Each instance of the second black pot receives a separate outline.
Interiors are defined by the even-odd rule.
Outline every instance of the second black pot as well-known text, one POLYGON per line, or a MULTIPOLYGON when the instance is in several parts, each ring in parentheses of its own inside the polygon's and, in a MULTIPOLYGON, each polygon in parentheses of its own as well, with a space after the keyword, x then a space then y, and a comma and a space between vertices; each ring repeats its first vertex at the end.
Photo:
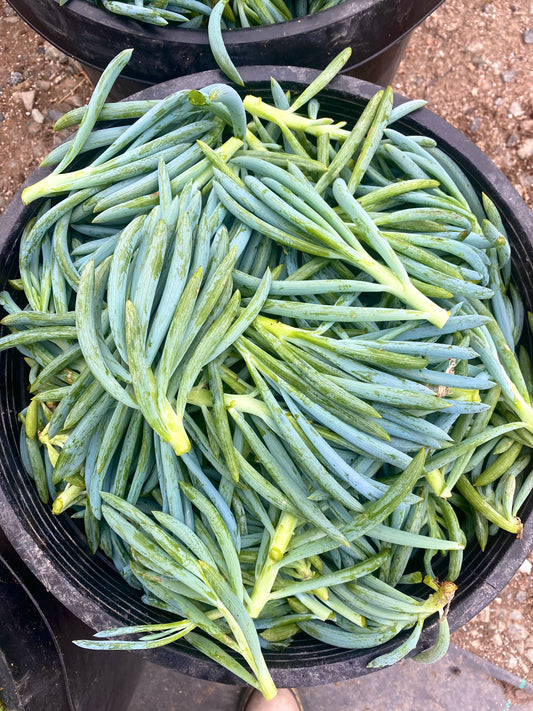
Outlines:
MULTIPOLYGON (((346 0, 337 6, 299 19, 273 25, 224 31, 224 41, 234 63, 238 66, 258 64, 323 68, 345 47, 352 47, 352 55, 345 72, 380 85, 390 83, 406 48, 410 32, 444 1, 442 0, 346 0)), ((174 24, 161 28, 120 17, 82 0, 72 0, 60 8, 58 0, 7 0, 30 26, 52 44, 84 65, 91 79, 96 79, 111 59, 123 49, 134 47, 132 58, 114 88, 114 98, 120 98, 151 85, 177 77, 216 68, 206 31, 183 29, 174 24)))

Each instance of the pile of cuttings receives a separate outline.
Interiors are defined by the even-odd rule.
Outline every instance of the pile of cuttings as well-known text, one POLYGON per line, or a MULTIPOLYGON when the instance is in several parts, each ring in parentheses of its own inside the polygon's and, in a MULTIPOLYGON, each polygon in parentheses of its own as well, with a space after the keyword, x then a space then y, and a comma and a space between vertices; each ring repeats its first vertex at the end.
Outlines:
MULTIPOLYGON (((206 29, 212 16, 216 15, 220 30, 254 27, 280 23, 307 16, 341 4, 342 0, 217 0, 210 2, 198 0, 86 0, 89 4, 104 8, 111 13, 150 25, 163 27, 176 22, 181 28, 198 30, 206 29)), ((60 0, 59 5, 66 5, 70 0, 60 0)))
POLYGON ((318 95, 333 75, 330 68, 294 98, 272 80, 272 102, 240 95, 224 84, 177 92, 161 100, 103 104, 121 58, 106 71, 88 106, 65 114, 57 128, 81 124, 75 138, 55 149, 45 161, 56 170, 22 194, 26 203, 43 197, 37 216, 26 223, 20 246, 20 276, 10 283, 27 300, 22 309, 7 291, 0 295, 11 334, 0 340, 0 348, 19 347, 29 367, 30 404, 21 414, 21 458, 43 501, 83 522, 91 551, 101 548, 148 605, 172 612, 177 621, 108 630, 79 645, 95 649, 153 648, 181 638, 271 697, 276 693, 262 651, 283 649, 301 632, 336 647, 369 650, 401 634, 398 646, 378 651, 370 666, 390 665, 416 648, 425 618, 440 613, 437 645, 417 655, 420 661, 434 661, 446 651, 449 635, 446 613, 460 574, 464 547, 482 547, 499 528, 520 536, 518 512, 533 487, 529 466, 533 443, 532 366, 520 341, 525 310, 511 278, 510 247, 496 207, 485 194, 479 198, 461 169, 430 138, 400 132, 394 124, 422 102, 394 106, 391 88, 375 93, 352 127, 321 116, 318 95))

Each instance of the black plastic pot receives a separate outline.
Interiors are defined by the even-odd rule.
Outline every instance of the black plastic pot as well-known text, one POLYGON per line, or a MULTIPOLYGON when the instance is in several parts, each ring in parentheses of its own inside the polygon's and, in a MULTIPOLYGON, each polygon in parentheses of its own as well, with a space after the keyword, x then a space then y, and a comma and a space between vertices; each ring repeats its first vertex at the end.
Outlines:
MULTIPOLYGON (((224 32, 224 41, 236 66, 260 64, 322 68, 345 47, 352 47, 352 56, 347 71, 360 78, 380 84, 390 83, 407 46, 409 34, 444 0, 346 0, 338 6, 304 18, 274 25, 224 32)), ((216 68, 205 31, 182 29, 178 26, 154 27, 114 15, 83 0, 72 0, 61 8, 58 0, 7 0, 30 26, 52 44, 84 65, 91 79, 95 79, 118 52, 133 46, 134 54, 115 87, 114 96, 121 98, 151 85, 177 77, 216 68)))
POLYGON ((123 652, 106 652, 96 655, 72 644, 72 639, 90 635, 91 631, 76 617, 58 602, 28 570, 0 530, 0 708, 12 711, 125 711, 133 697, 143 664, 142 659, 123 652))
MULTIPOLYGON (((24 472, 18 453, 18 430, 17 415, 25 401, 22 358, 13 350, 0 355, 0 525, 25 562, 61 602, 94 630, 168 619, 164 614, 143 604, 138 592, 128 587, 105 557, 90 554, 81 532, 67 516, 56 517, 39 501, 33 485, 24 472)), ((427 110, 421 110, 399 122, 409 132, 433 136, 447 153, 460 164, 478 190, 486 192, 495 202, 505 222, 513 249, 514 281, 524 299, 526 309, 533 310, 533 215, 505 177, 483 153, 454 128, 427 110)), ((531 495, 521 511, 525 532, 520 540, 502 531, 490 539, 485 553, 474 547, 467 551, 458 590, 449 615, 452 630, 458 629, 484 608, 507 584, 533 546, 533 497, 531 495)), ((279 686, 307 686, 361 676, 369 672, 365 666, 377 651, 357 651, 334 648, 310 639, 298 639, 284 652, 265 654, 275 681, 279 686)), ((325 113, 338 120, 353 121, 363 105, 377 89, 374 85, 348 77, 339 77, 321 95, 321 107, 325 113)), ((191 650, 184 641, 178 644, 144 653, 150 660, 199 678, 230 683, 240 683, 225 670, 191 650)), ((0 218, 0 287, 15 273, 19 238, 22 226, 39 205, 23 206, 18 194, 0 218)), ((270 77, 275 76, 284 87, 296 93, 316 78, 316 70, 286 67, 250 67, 242 69, 248 91, 267 97, 270 77)), ((199 88, 223 79, 219 72, 207 72, 191 77, 185 77, 148 89, 142 93, 142 98, 159 98, 182 88, 199 88)), ((436 620, 423 631, 419 649, 427 648, 436 635, 436 620)), ((380 653, 393 648, 398 639, 382 646, 380 653)), ((43 175, 42 169, 30 176, 31 183, 43 175)), ((533 353, 532 342, 525 346, 533 353)))

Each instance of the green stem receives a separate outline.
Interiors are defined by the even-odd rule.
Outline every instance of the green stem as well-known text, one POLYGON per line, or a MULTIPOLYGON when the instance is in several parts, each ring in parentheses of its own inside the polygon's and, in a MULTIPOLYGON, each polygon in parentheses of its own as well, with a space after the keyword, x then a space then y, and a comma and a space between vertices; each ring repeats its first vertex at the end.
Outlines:
POLYGON ((278 573, 279 567, 278 563, 282 558, 288 546, 294 531, 298 523, 298 519, 290 513, 283 512, 277 526, 269 548, 267 559, 256 581, 248 608, 248 612, 252 618, 257 618, 264 606, 268 601, 271 591, 278 573))
POLYGON ((513 402, 515 410, 521 421, 527 424, 530 431, 533 432, 533 409, 518 393, 514 402, 513 402))
POLYGON ((436 326, 440 328, 446 323, 449 317, 449 312, 437 305, 426 296, 419 291, 410 281, 402 281, 388 268, 384 266, 365 253, 365 257, 359 259, 358 266, 375 279, 380 284, 390 287, 391 293, 393 294, 409 305, 420 311, 429 312, 428 320, 436 326))
MULTIPOLYGON (((224 394, 224 403, 227 408, 233 408, 237 411, 254 415, 265 421, 271 421, 270 412, 265 404, 260 400, 250 395, 227 393, 224 394)), ((195 405, 200 407, 204 406, 209 408, 213 408, 213 402, 211 394, 207 391, 199 388, 193 388, 189 393, 187 397, 187 402, 192 405, 195 405)))
POLYGON ((425 474, 426 480, 430 486, 432 490, 437 496, 441 497, 445 488, 446 482, 443 474, 441 469, 435 469, 425 474))
POLYGON ((85 490, 84 487, 76 486, 77 485, 67 484, 66 488, 58 495, 54 501, 52 509, 54 514, 58 515, 74 503, 85 490))
POLYGON ((523 526, 519 518, 515 517, 511 520, 506 519, 493 508, 488 503, 468 480, 465 475, 462 475, 456 485, 457 489, 472 506, 484 517, 501 528, 511 533, 515 533, 518 537, 521 537, 523 526))
POLYGON ((266 103, 259 97, 249 95, 244 98, 243 103, 244 107, 251 115, 271 121, 278 125, 282 124, 293 130, 302 131, 311 135, 318 136, 324 134, 328 134, 333 138, 343 141, 350 135, 350 131, 340 128, 338 124, 332 124, 332 119, 319 119, 315 120, 274 107, 266 103))

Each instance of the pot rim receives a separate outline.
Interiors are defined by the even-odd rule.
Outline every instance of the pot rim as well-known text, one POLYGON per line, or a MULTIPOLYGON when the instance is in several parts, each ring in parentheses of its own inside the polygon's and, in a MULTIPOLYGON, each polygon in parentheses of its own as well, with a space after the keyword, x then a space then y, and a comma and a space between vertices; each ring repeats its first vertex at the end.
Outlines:
MULTIPOLYGON (((292 38, 318 30, 326 25, 336 23, 342 24, 354 15, 364 15, 369 12, 383 12, 390 8, 391 0, 343 0, 339 5, 299 18, 295 18, 284 22, 247 28, 239 28, 223 30, 224 42, 228 48, 253 42, 270 42, 280 37, 279 27, 283 28, 283 36, 292 38)), ((114 29, 127 30, 130 35, 145 38, 152 35, 154 40, 168 40, 194 45, 209 45, 207 30, 188 29, 172 24, 160 27, 122 17, 83 0, 70 0, 61 10, 75 14, 83 20, 98 23, 114 29)), ((397 36, 391 38, 390 44, 396 43, 405 33, 411 31, 440 5, 445 0, 417 0, 416 7, 419 11, 414 22, 397 36)), ((16 0, 7 0, 16 9, 17 4, 16 0)), ((402 0, 395 0, 396 4, 401 4, 402 0)), ((59 0, 52 1, 59 5, 59 0)))

